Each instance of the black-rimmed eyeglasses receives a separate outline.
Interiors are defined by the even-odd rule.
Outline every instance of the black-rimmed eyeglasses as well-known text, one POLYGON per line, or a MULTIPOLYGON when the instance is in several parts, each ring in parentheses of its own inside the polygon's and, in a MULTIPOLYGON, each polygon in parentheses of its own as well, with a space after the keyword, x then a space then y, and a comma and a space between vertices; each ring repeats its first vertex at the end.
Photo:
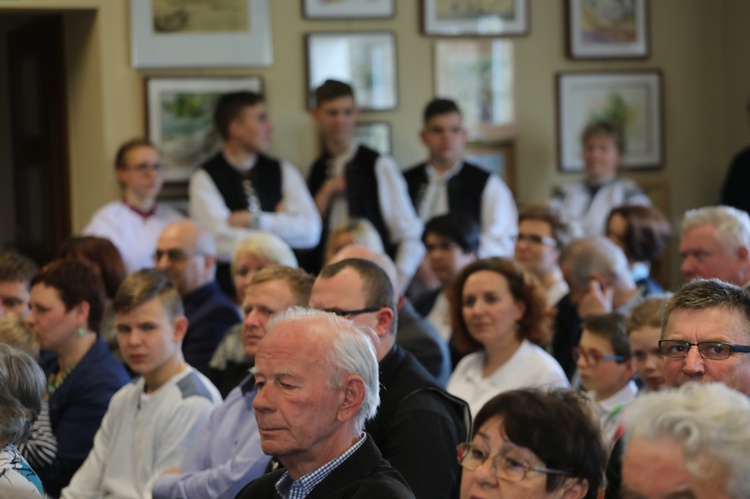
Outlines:
POLYGON ((696 346, 702 358, 710 360, 724 360, 730 357, 733 352, 750 353, 750 346, 730 344, 721 342, 707 342, 691 343, 687 341, 679 340, 659 340, 659 349, 664 357, 673 358, 683 358, 687 356, 690 348, 696 346))
POLYGON ((333 309, 322 309, 322 311, 330 313, 337 315, 341 317, 346 317, 346 318, 367 313, 378 312, 383 307, 368 307, 363 309, 351 310, 344 310, 332 308, 333 309))

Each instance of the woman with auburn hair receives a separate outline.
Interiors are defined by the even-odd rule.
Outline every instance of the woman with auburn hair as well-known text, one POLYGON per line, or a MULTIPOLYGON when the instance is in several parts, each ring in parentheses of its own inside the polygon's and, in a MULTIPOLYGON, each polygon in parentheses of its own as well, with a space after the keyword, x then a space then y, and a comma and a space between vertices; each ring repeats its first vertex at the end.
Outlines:
POLYGON ((498 393, 513 389, 529 387, 569 387, 567 377, 556 360, 541 347, 549 342, 551 312, 547 309, 545 292, 538 280, 515 261, 503 258, 490 258, 475 261, 464 268, 455 279, 450 296, 453 331, 452 341, 458 352, 471 352, 459 362, 447 385, 447 391, 467 401, 473 414, 477 413, 484 403, 498 393))
POLYGON ((93 444, 93 439, 113 394, 130 380, 123 367, 112 355, 98 333, 103 311, 104 291, 100 277, 88 262, 77 260, 56 260, 41 269, 31 281, 30 310, 27 321, 33 329, 41 348, 55 353, 57 357, 51 367, 46 389, 52 430, 57 440, 57 454, 51 465, 36 470, 49 496, 57 497, 86 458, 93 444))

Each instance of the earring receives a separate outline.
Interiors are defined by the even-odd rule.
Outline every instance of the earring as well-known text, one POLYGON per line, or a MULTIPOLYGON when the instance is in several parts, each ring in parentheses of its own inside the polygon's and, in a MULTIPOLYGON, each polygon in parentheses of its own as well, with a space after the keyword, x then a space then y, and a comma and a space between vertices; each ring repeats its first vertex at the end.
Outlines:
POLYGON ((79 327, 77 331, 78 336, 80 337, 84 336, 85 332, 85 330, 81 327, 79 327))

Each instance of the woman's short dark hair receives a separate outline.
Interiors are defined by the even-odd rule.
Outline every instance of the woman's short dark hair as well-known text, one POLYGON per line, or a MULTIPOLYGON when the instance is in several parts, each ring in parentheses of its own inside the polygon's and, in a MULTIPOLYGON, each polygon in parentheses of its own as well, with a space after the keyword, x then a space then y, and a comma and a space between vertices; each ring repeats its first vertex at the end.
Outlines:
POLYGON ((453 212, 446 214, 434 217, 427 222, 423 231, 422 240, 426 244, 426 238, 428 234, 432 233, 449 239, 460 247, 465 254, 472 253, 476 255, 479 247, 480 231, 479 224, 470 216, 463 212, 453 212))
MULTIPOLYGON (((493 418, 501 416, 504 436, 515 445, 529 449, 541 459, 548 468, 570 472, 574 478, 585 479, 588 483, 588 491, 584 499, 593 499, 597 497, 604 473, 607 456, 593 412, 582 395, 566 390, 521 389, 504 392, 490 399, 477 414, 474 421, 472 438, 483 425, 493 418)), ((551 492, 559 488, 568 477, 556 474, 547 474, 546 491, 551 492)))
POLYGON ((462 296, 465 283, 469 276, 480 271, 489 271, 502 275, 508 282, 510 292, 514 299, 522 302, 525 306, 525 310, 518 324, 518 334, 520 338, 528 340, 540 345, 546 345, 550 338, 551 331, 550 326, 552 313, 547 307, 545 291, 538 279, 515 261, 505 258, 494 257, 474 261, 462 269, 455 279, 449 291, 449 299, 451 311, 452 339, 457 349, 462 353, 479 350, 484 347, 472 337, 463 318, 462 309, 462 296))
POLYGON ((25 440, 31 432, 32 425, 42 408, 46 381, 42 370, 34 358, 25 352, 4 343, 0 343, 0 441, 16 444, 25 440))
POLYGON ((666 247, 671 235, 671 227, 666 217, 660 210, 653 206, 631 205, 625 205, 613 209, 608 216, 607 223, 607 228, 613 215, 621 215, 627 224, 623 242, 625 249, 625 253, 629 261, 638 262, 652 262, 662 254, 666 247))
POLYGON ((104 238, 92 236, 79 236, 70 238, 64 244, 60 256, 64 259, 82 259, 90 262, 99 273, 104 284, 106 297, 112 301, 118 289, 127 275, 127 271, 119 251, 111 241, 104 238))
POLYGON ((101 279, 92 264, 83 260, 67 260, 59 259, 51 262, 41 269, 32 279, 31 286, 42 284, 56 290, 67 311, 83 302, 87 302, 89 306, 87 325, 91 331, 98 332, 102 318, 104 305, 104 287, 101 279))

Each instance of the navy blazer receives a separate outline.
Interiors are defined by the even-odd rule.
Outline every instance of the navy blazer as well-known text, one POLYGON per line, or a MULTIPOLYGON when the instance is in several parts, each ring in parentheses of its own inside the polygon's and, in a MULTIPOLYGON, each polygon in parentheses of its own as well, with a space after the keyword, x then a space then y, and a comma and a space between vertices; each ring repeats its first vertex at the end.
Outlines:
POLYGON ((53 394, 49 397, 49 413, 52 430, 57 440, 57 454, 53 463, 49 466, 36 470, 44 486, 46 492, 52 497, 57 497, 86 458, 93 445, 93 440, 113 394, 130 381, 127 371, 110 352, 104 340, 99 337, 75 368, 53 394))
POLYGON ((212 281, 183 297, 183 303, 185 314, 188 320, 188 328, 182 344, 182 350, 186 362, 196 369, 204 374, 208 374, 209 369, 208 364, 215 350, 229 328, 242 321, 236 305, 223 293, 216 282, 212 281))

